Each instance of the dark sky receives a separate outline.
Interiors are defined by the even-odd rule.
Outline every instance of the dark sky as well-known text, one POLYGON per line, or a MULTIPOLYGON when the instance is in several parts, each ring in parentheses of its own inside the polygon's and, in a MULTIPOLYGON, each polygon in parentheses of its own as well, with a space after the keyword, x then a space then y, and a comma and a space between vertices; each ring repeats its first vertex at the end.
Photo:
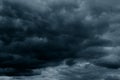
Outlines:
POLYGON ((38 77, 43 80, 73 80, 75 78, 78 80, 119 80, 118 75, 115 77, 109 79, 110 74, 117 74, 120 66, 120 37, 119 39, 120 33, 120 17, 120 0, 0 0, 0 75, 13 76, 19 76, 34 75, 37 73, 42 74, 38 77), (60 78, 53 76, 62 74, 63 77, 64 75, 63 79, 58 79, 60 78), (84 78, 76 78, 81 74, 84 78), (51 79, 47 79, 47 77, 50 77, 53 73, 53 75, 51 79), (46 79, 42 79, 42 75, 44 75, 46 79), (47 75, 52 72, 48 71, 53 70, 52 73, 51 75, 47 75), (86 74, 82 74, 82 68, 84 73, 86 74), (81 71, 81 73, 76 71, 75 70, 81 71), (69 68, 67 70, 63 70, 67 68, 65 67, 69 68), (72 72, 73 77, 70 76, 72 72), (84 77, 88 76, 90 79, 84 77), (107 75, 109 77, 103 77, 107 75), (56 70, 60 69, 60 71, 56 70), (67 73, 67 77, 65 77, 66 75, 67 73), (75 72, 70 71, 72 70, 75 72), (100 74, 105 73, 102 75, 100 74), (83 65, 81 66, 78 65, 83 65))

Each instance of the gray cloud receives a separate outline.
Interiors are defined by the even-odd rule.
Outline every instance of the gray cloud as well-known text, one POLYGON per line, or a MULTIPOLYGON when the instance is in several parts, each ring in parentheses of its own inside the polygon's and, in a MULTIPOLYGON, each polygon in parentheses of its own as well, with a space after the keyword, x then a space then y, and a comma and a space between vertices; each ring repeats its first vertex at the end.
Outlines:
POLYGON ((0 79, 11 80, 29 80, 27 79, 32 80, 40 80, 38 79, 45 80, 52 80, 50 79, 55 80, 53 79, 58 80, 74 80, 72 79, 79 80, 102 80, 100 79, 109 80, 118 80, 120 79, 119 72, 120 74, 119 70, 116 70, 104 68, 96 66, 90 63, 85 61, 80 61, 79 59, 78 63, 74 64, 76 65, 70 66, 63 64, 58 65, 60 66, 53 67, 49 67, 42 69, 34 69, 36 70, 32 71, 38 75, 31 76, 13 77, 5 77, 7 76, 0 77, 0 79))
POLYGON ((110 60, 114 56, 118 56, 119 54, 117 51, 116 54, 115 54, 111 52, 113 50, 106 50, 105 46, 106 47, 110 47, 119 46, 119 4, 119 0, 114 1, 112 0, 107 0, 103 1, 97 0, 59 0, 61 1, 55 0, 35 0, 37 1, 29 0, 20 0, 22 1, 14 0, 1 0, 0 5, 0 55, 2 63, 0 63, 0 67, 5 68, 11 68, 16 71, 12 71, 17 74, 17 73, 21 75, 25 71, 27 70, 28 72, 35 68, 40 67, 44 65, 47 65, 52 62, 61 61, 71 58, 73 59, 80 58, 86 60, 96 60, 97 62, 92 62, 96 65, 105 67, 110 65, 113 66, 118 66, 119 64, 119 57, 118 57, 112 61, 110 60), (24 68, 23 72, 20 72, 19 70, 23 69, 24 68), (108 57, 111 56, 112 54, 112 57, 108 57))

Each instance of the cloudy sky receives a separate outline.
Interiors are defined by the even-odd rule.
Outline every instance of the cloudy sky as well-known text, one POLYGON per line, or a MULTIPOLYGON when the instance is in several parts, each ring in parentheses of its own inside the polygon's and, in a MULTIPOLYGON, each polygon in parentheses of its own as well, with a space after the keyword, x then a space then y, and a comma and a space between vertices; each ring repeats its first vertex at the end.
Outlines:
POLYGON ((0 0, 0 80, 75 80, 120 80, 120 51, 120 11, 120 0, 0 0))

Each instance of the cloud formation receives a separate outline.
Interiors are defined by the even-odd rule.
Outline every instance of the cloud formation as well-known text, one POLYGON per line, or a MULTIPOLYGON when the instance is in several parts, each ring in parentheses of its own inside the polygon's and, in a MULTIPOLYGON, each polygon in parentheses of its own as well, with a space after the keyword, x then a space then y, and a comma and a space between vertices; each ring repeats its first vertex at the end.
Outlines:
POLYGON ((69 66, 65 64, 60 64, 59 66, 53 67, 49 67, 42 69, 34 69, 36 70, 32 71, 38 75, 30 76, 23 76, 19 77, 21 76, 15 77, 8 77, 4 76, 0 77, 0 80, 4 80, 2 79, 9 80, 74 80, 72 79, 79 80, 102 80, 100 79, 107 80, 119 80, 120 78, 119 74, 120 72, 119 70, 115 70, 106 68, 99 67, 92 64, 88 62, 84 61, 78 61, 75 65, 71 66, 69 66))
POLYGON ((80 58, 85 60, 89 60, 90 63, 93 59, 97 62, 91 62, 96 65, 105 67, 110 68, 107 66, 113 66, 115 67, 120 65, 118 62, 119 62, 119 53, 115 54, 110 52, 113 51, 107 48, 112 47, 119 46, 119 9, 120 9, 119 5, 120 1, 118 0, 115 1, 111 0, 106 0, 102 1, 98 0, 59 0, 23 0, 1 0, 0 3, 0 58, 1 64, 0 62, 0 67, 6 69, 10 69, 10 74, 9 71, 1 74, 4 75, 2 74, 13 75, 29 75, 24 72, 29 72, 33 70, 31 69, 47 66, 54 61, 55 65, 57 61, 62 61, 66 59, 75 59, 80 58), (113 57, 113 61, 111 61, 111 57, 112 59, 113 57), (116 55, 116 59, 114 58, 116 55), (22 70, 22 72, 19 71, 22 70))

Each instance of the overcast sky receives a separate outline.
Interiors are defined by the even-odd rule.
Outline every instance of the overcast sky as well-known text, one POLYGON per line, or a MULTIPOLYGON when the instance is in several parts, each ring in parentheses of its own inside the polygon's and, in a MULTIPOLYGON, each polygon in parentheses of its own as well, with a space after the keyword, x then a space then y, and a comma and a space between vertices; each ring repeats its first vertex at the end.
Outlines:
POLYGON ((40 80, 74 80, 72 79, 79 80, 119 80, 120 78, 119 74, 120 60, 120 31, 120 0, 0 0, 0 76, 0 80, 40 80), (17 79, 12 76, 18 76, 17 79))

